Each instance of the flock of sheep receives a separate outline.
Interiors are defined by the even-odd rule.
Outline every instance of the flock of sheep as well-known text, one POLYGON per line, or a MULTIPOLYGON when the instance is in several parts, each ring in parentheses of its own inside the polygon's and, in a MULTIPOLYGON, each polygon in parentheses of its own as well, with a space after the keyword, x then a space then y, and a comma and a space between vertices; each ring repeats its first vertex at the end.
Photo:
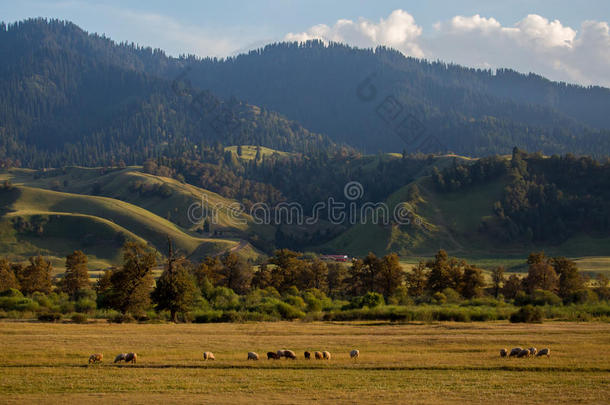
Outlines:
MULTIPOLYGON (((539 357, 543 356, 550 357, 550 348, 545 348, 538 351, 534 346, 527 349, 516 347, 509 351, 504 347, 500 351, 500 357, 515 357, 522 358, 535 356, 539 357)), ((297 355, 291 350, 279 350, 276 352, 267 352, 267 360, 278 360, 283 357, 289 359, 297 360, 297 355)), ((120 353, 114 358, 114 363, 122 361, 133 364, 137 362, 137 354, 132 352, 130 353, 120 353)), ((327 351, 314 351, 313 355, 316 360, 331 360, 331 354, 327 351)), ((99 353, 94 353, 89 358, 89 364, 102 362, 103 358, 103 354, 99 353)), ((215 360, 215 355, 211 352, 207 351, 203 353, 203 360, 215 360)), ((247 356, 247 360, 259 360, 259 355, 255 352, 248 352, 247 356)), ((350 358, 357 359, 360 353, 359 350, 354 349, 349 352, 350 358)), ((312 358, 311 352, 305 350, 304 355, 304 359, 308 360, 312 358)))
POLYGON ((532 357, 534 356, 539 357, 543 356, 550 357, 550 348, 544 348, 539 351, 534 347, 530 347, 529 349, 525 349, 520 347, 516 347, 509 352, 506 348, 500 349, 500 357, 516 357, 521 358, 532 357))
MULTIPOLYGON (((296 360, 297 357, 294 351, 288 350, 279 350, 276 352, 267 352, 267 360, 272 359, 277 360, 283 357, 290 359, 296 360)), ((121 353, 116 356, 114 362, 115 363, 123 361, 126 363, 137 363, 137 354, 132 352, 130 353, 121 353)), ((313 353, 316 360, 331 360, 331 354, 327 351, 317 351, 313 353)), ((98 353, 90 355, 88 363, 91 364, 102 362, 104 354, 98 353)), ((215 360, 215 355, 211 352, 207 351, 203 353, 203 360, 215 360)), ((254 352, 248 352, 247 356, 247 360, 259 360, 259 355, 254 352)), ((349 354, 352 359, 357 359, 360 353, 359 350, 353 349, 349 354)), ((304 359, 311 359, 311 353, 308 351, 304 351, 304 359)))

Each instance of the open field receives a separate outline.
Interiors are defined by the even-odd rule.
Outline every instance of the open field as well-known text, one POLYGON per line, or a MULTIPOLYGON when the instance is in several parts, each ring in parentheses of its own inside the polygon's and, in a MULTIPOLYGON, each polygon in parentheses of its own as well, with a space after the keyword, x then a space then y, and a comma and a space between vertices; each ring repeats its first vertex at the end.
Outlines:
POLYGON ((579 403, 605 403, 610 395, 610 323, 551 323, 536 325, 514 325, 505 323, 464 324, 308 323, 292 322, 244 324, 91 324, 85 325, 0 322, 0 386, 1 402, 75 402, 124 401, 143 403, 162 400, 167 403, 304 403, 316 400, 328 403, 352 403, 359 400, 370 403, 579 403), (499 347, 532 346, 552 348, 551 358, 507 359, 498 357, 499 347), (254 350, 264 358, 266 351, 288 348, 297 352, 298 360, 262 360, 255 362, 245 360, 247 351, 254 350), (138 365, 116 366, 111 363, 116 353, 134 350, 139 354, 138 365), (303 360, 303 350, 328 350, 333 354, 332 361, 303 360), (103 364, 87 366, 87 356, 100 351, 106 356, 103 364), (217 361, 204 362, 200 354, 205 350, 214 351, 217 361), (358 347, 362 356, 356 361, 349 360, 348 350, 358 347))

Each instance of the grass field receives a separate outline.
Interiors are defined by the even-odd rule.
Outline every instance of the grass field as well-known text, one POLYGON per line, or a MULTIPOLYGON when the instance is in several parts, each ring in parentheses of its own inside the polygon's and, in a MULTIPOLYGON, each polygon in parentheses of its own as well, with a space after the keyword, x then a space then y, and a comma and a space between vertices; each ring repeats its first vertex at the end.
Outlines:
POLYGON ((537 325, 514 325, 506 323, 462 324, 448 323, 426 324, 346 323, 293 323, 144 325, 99 323, 83 325, 0 322, 0 403, 42 402, 120 402, 146 403, 162 401, 168 403, 306 403, 316 400, 326 403, 352 403, 360 401, 370 403, 607 403, 610 391, 610 323, 549 323, 537 325), (514 359, 499 358, 498 348, 531 345, 552 348, 551 358, 514 359), (298 360, 274 360, 246 361, 246 352, 254 350, 264 358, 266 351, 288 348, 297 352, 298 360), (111 363, 115 354, 135 350, 139 356, 137 365, 116 366, 111 363), (303 360, 303 350, 329 350, 333 356, 331 361, 303 360), (88 354, 101 351, 105 356, 104 364, 87 366, 88 354), (201 353, 206 350, 214 351, 217 361, 203 362, 201 353), (349 359, 348 351, 358 347, 362 356, 356 361, 349 359))

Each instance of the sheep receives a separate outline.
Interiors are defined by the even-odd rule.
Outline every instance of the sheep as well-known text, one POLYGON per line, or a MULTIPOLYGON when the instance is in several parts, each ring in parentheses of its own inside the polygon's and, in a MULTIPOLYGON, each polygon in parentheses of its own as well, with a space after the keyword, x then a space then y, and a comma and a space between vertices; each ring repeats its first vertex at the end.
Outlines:
POLYGON ((515 347, 517 348, 514 348, 510 351, 509 356, 510 357, 518 356, 519 354, 523 349, 524 348, 519 347, 515 347))
POLYGON ((530 351, 527 349, 523 349, 517 356, 518 358, 529 357, 530 357, 530 351))
POLYGON ((259 360, 259 355, 257 353, 253 352, 249 352, 248 351, 247 360, 259 360))
POLYGON ((125 357, 125 362, 135 364, 137 361, 137 354, 133 352, 129 352, 131 353, 127 353, 125 357))
POLYGON ((327 351, 323 351, 322 353, 324 361, 325 360, 330 360, 331 358, 331 354, 327 351))
POLYGON ((359 350, 355 349, 350 351, 350 358, 355 359, 357 359, 359 356, 359 350))
POLYGON ((322 352, 316 351, 314 354, 316 360, 319 360, 323 358, 323 356, 322 352))
POLYGON ((267 356, 268 360, 271 359, 277 360, 281 357, 275 352, 267 352, 267 356))
POLYGON ((304 358, 308 360, 311 359, 311 353, 309 351, 305 351, 304 354, 304 358))
POLYGON ((530 353, 530 356, 535 356, 537 353, 537 349, 535 347, 531 347, 528 349, 530 353))
POLYGON ((103 354, 99 353, 95 353, 90 356, 88 362, 89 364, 93 363, 102 362, 103 356, 103 354))
POLYGON ((550 349, 548 348, 544 348, 537 352, 537 357, 544 356, 550 357, 550 349))
POLYGON ((215 360, 215 357, 213 353, 211 352, 203 352, 203 359, 206 360, 215 360))
POLYGON ((293 351, 289 350, 283 350, 283 356, 287 358, 289 358, 293 360, 296 360, 296 355, 293 351))
POLYGON ((120 353, 115 357, 114 362, 115 363, 122 361, 125 361, 127 354, 128 353, 120 353))
POLYGON ((508 353, 508 350, 506 348, 502 348, 500 351, 500 356, 503 357, 507 357, 508 353))

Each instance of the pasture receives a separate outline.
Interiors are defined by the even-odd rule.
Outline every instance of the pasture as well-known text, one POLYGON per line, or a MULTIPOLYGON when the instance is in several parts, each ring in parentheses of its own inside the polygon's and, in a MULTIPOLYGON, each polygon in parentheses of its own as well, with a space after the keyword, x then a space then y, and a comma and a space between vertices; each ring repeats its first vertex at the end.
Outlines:
POLYGON ((82 403, 127 401, 131 403, 163 402, 168 403, 306 403, 316 400, 326 403, 479 403, 606 403, 610 393, 610 323, 551 323, 532 325, 516 325, 503 322, 408 324, 354 322, 350 323, 312 323, 290 322, 235 324, 120 324, 96 323, 82 325, 23 322, 1 322, 0 327, 0 403, 42 402, 82 403), (499 348, 516 346, 551 347, 551 358, 499 358, 499 348), (266 352, 286 348, 297 352, 297 360, 266 360, 266 352), (115 354, 128 351, 138 352, 138 363, 134 365, 113 365, 115 354), (333 354, 330 361, 303 360, 304 350, 328 350, 333 354), (87 365, 89 355, 98 352, 105 354, 103 364, 87 365), (262 357, 258 362, 246 360, 247 351, 255 351, 262 357), (202 351, 213 351, 217 361, 203 361, 202 351), (360 359, 349 359, 349 350, 360 349, 360 359))

